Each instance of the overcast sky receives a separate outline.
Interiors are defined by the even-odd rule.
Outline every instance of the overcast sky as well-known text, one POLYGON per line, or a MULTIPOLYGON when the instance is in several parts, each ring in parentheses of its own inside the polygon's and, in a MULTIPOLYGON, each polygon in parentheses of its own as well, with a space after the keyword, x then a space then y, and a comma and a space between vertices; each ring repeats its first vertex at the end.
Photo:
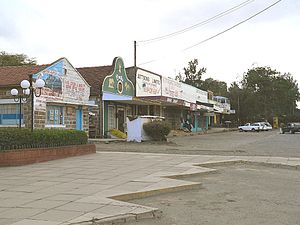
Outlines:
POLYGON ((109 1, 93 0, 0 0, 0 51, 5 51, 11 53, 23 53, 31 57, 35 57, 39 64, 51 63, 61 57, 65 57, 76 67, 110 65, 115 56, 122 56, 126 67, 133 66, 133 41, 137 40, 137 65, 148 70, 173 78, 186 66, 189 61, 195 58, 199 60, 199 66, 208 68, 204 79, 210 77, 230 83, 236 80, 240 80, 245 72, 253 66, 268 66, 281 72, 290 72, 296 80, 300 81, 299 55, 300 51, 300 0, 283 0, 263 13, 227 32, 217 37, 189 49, 183 50, 235 25, 277 1, 275 0, 182 0, 113 0, 109 1), (244 2, 240 9, 212 21, 182 34, 164 40, 146 44, 141 41, 169 34, 184 29, 213 17, 244 2))

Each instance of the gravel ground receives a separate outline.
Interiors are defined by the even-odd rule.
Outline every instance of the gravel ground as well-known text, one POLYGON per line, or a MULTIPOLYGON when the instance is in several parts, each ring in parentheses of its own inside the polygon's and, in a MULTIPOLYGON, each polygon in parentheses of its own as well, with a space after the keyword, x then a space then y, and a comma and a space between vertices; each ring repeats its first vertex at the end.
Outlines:
POLYGON ((152 197, 141 199, 131 201, 131 202, 158 208, 163 212, 161 218, 151 219, 128 223, 125 225, 226 225, 251 225, 255 224, 272 225, 300 225, 300 197, 299 193, 300 187, 300 171, 267 167, 243 165, 242 164, 228 167, 217 167, 220 171, 219 173, 202 176, 198 176, 188 179, 190 181, 200 181, 204 185, 198 190, 193 190, 164 194, 152 197))
POLYGON ((289 134, 280 135, 278 130, 272 130, 274 131, 262 132, 240 132, 236 131, 188 136, 174 136, 169 137, 169 142, 144 142, 140 143, 124 142, 111 143, 107 144, 104 142, 96 143, 97 151, 111 151, 134 152, 145 152, 171 154, 185 154, 208 155, 219 155, 268 156, 293 157, 300 157, 300 153, 299 149, 300 143, 300 132, 293 135, 289 134))

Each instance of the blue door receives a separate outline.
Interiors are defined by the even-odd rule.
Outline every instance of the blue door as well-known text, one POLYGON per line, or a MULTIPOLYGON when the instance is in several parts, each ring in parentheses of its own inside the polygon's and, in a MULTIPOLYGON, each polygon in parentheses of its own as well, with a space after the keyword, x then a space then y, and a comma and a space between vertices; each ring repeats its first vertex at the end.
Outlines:
POLYGON ((77 110, 76 108, 76 130, 81 130, 83 129, 83 125, 82 123, 83 119, 82 116, 83 118, 82 113, 82 108, 80 107, 79 106, 77 110))

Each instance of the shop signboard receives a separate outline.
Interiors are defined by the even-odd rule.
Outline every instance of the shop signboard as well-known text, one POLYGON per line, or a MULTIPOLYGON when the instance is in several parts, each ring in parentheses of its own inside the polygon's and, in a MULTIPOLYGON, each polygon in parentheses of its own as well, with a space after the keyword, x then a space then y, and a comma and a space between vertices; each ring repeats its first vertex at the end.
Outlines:
POLYGON ((67 62, 65 62, 66 75, 63 84, 63 101, 66 102, 71 103, 84 104, 88 103, 89 99, 90 92, 90 88, 85 81, 73 67, 67 62))
POLYGON ((182 96, 183 100, 191 103, 196 103, 196 92, 197 88, 187 84, 183 83, 182 84, 182 96))
POLYGON ((208 95, 207 91, 203 91, 203 90, 197 88, 196 91, 196 101, 199 102, 204 103, 208 103, 208 95))
POLYGON ((183 83, 177 81, 173 79, 165 77, 162 77, 162 96, 174 98, 181 99, 183 99, 182 92, 183 92, 182 85, 183 83))
POLYGON ((161 96, 161 77, 152 73, 139 69, 138 68, 136 75, 136 95, 137 97, 156 96, 161 96))
POLYGON ((133 97, 134 95, 134 86, 127 76, 123 61, 121 57, 116 57, 113 62, 114 72, 110 75, 106 76, 103 82, 102 86, 102 90, 104 94, 107 93, 115 95, 124 96, 128 96, 133 97))
POLYGON ((191 103, 190 106, 190 110, 192 111, 196 111, 197 109, 197 104, 193 103, 191 103))

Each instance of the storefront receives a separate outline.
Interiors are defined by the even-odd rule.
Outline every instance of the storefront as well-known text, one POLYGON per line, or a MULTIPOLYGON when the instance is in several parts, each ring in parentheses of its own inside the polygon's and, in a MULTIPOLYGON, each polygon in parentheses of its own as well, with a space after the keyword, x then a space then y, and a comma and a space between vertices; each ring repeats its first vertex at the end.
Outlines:
POLYGON ((201 90, 194 87, 167 77, 161 76, 152 72, 138 68, 135 76, 136 90, 136 97, 148 100, 154 100, 160 102, 162 106, 159 116, 165 117, 165 121, 170 125, 171 129, 184 129, 186 128, 192 132, 197 132, 206 129, 208 122, 203 109, 197 108, 197 102, 207 102, 207 92, 201 90))
MULTIPOLYGON (((13 87, 20 89, 19 80, 29 79, 29 76, 32 76, 34 87, 36 79, 43 79, 45 82, 45 86, 41 89, 40 96, 31 95, 30 98, 33 97, 33 107, 31 105, 31 99, 27 99, 26 103, 22 104, 22 109, 21 113, 17 109, 13 112, 13 106, 18 106, 20 103, 10 104, 1 104, 1 108, 6 108, 2 110, 5 111, 10 110, 11 115, 15 113, 13 120, 6 120, 4 124, 9 125, 15 123, 16 119, 21 118, 22 126, 29 127, 31 126, 31 110, 33 109, 33 128, 51 128, 74 129, 88 131, 88 101, 90 93, 90 87, 88 84, 66 58, 62 58, 46 66, 30 66, 31 68, 29 71, 28 66, 21 67, 19 66, 14 68, 15 78, 13 87)), ((5 95, 9 98, 5 100, 3 98, 0 102, 13 102, 12 96, 5 95)), ((5 68, 2 68, 0 72, 0 76, 5 76, 5 68)), ((7 87, 7 92, 9 91, 10 87, 7 87)), ((22 89, 18 91, 22 94, 22 89)), ((6 72, 7 74, 9 69, 8 67, 6 72)))
POLYGON ((126 117, 134 115, 134 110, 135 110, 133 102, 134 92, 134 86, 131 80, 127 76, 123 61, 121 57, 116 57, 113 62, 113 70, 111 75, 106 76, 103 82, 102 87, 103 114, 103 133, 105 137, 110 130, 115 128, 123 132, 126 132, 126 117))

